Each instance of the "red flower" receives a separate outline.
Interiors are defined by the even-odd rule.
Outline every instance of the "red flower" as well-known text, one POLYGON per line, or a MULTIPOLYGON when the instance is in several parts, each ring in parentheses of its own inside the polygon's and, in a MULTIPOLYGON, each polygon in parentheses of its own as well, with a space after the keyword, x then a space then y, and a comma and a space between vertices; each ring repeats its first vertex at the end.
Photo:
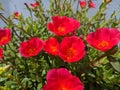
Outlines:
POLYGON ((3 52, 1 48, 0 49, 0 60, 2 58, 3 54, 3 52))
POLYGON ((117 29, 113 28, 109 29, 110 28, 99 28, 99 30, 98 28, 96 32, 91 32, 93 33, 88 34, 87 38, 87 42, 92 46, 97 49, 104 52, 110 49, 114 46, 117 45, 120 39, 120 35, 119 37, 120 33, 117 29))
POLYGON ((80 8, 85 8, 86 6, 86 0, 79 0, 79 5, 82 7, 80 8))
POLYGON ((74 18, 69 18, 65 16, 55 16, 53 17, 52 18, 52 22, 48 23, 47 26, 48 30, 52 31, 54 34, 58 35, 63 36, 69 33, 70 32, 74 31, 76 29, 80 26, 80 23, 76 20, 72 19, 74 18))
POLYGON ((14 17, 13 15, 14 19, 18 19, 20 16, 21 15, 17 12, 14 12, 14 17))
POLYGON ((20 54, 24 57, 28 57, 35 56, 41 51, 43 46, 43 42, 38 38, 31 38, 30 40, 22 42, 20 45, 19 50, 20 54))
POLYGON ((38 6, 39 6, 39 2, 37 1, 34 3, 29 4, 34 8, 38 6))
POLYGON ((11 39, 11 33, 10 29, 6 29, 8 28, 4 29, 0 29, 0 46, 7 44, 11 39))
POLYGON ((89 8, 95 8, 95 3, 92 2, 92 0, 90 0, 88 4, 89 6, 89 8))
POLYGON ((49 38, 49 39, 45 41, 44 50, 45 51, 50 54, 55 55, 55 56, 58 55, 59 43, 56 38, 49 38))
POLYGON ((53 69, 48 72, 47 75, 46 79, 47 81, 46 85, 43 86, 42 90, 83 90, 84 89, 84 85, 82 83, 79 79, 80 78, 76 78, 78 77, 72 75, 68 70, 64 68, 59 68, 61 69, 53 69))
POLYGON ((59 51, 59 55, 61 58, 62 59, 66 62, 74 62, 78 61, 83 58, 84 54, 85 56, 85 52, 84 48, 85 46, 82 40, 75 36, 71 36, 73 37, 64 37, 61 42, 60 45, 59 51))

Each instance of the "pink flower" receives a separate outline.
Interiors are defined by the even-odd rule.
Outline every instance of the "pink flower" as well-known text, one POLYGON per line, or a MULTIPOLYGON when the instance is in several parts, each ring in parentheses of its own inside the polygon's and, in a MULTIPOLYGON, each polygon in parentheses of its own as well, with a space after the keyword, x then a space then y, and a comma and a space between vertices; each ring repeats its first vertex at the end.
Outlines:
POLYGON ((11 33, 10 29, 4 28, 5 29, 0 29, 0 46, 5 45, 8 43, 9 43, 9 42, 11 39, 11 33))
POLYGON ((59 53, 60 58, 66 62, 74 62, 78 61, 83 58, 83 57, 85 54, 85 49, 84 51, 85 46, 82 40, 75 36, 70 36, 72 37, 64 37, 61 42, 60 44, 59 53))
POLYGON ((41 51, 43 47, 43 43, 42 40, 41 40, 38 38, 31 38, 30 40, 22 42, 23 43, 20 43, 19 51, 22 56, 25 57, 30 57, 35 56, 41 51))
POLYGON ((88 33, 87 40, 88 44, 89 44, 95 48, 99 50, 104 52, 110 49, 116 45, 117 45, 120 39, 120 34, 119 30, 118 30, 115 28, 100 28, 96 30, 96 31, 89 34, 88 33))
POLYGON ((95 2, 94 4, 92 0, 90 0, 88 4, 89 6, 89 8, 95 8, 95 2))
POLYGON ((44 47, 44 51, 45 51, 50 54, 55 55, 55 56, 58 55, 59 47, 59 43, 56 38, 51 38, 53 37, 49 38, 49 39, 45 41, 44 47))
POLYGON ((80 25, 80 23, 76 20, 72 18, 69 18, 65 16, 56 16, 52 17, 52 22, 47 23, 47 26, 48 30, 52 31, 54 34, 61 36, 63 36, 67 34, 76 30, 80 25))
POLYGON ((61 69, 53 69, 48 72, 47 75, 46 79, 47 81, 46 85, 43 86, 42 90, 84 90, 84 86, 81 81, 77 77, 72 75, 68 70, 64 68, 59 68, 61 69))

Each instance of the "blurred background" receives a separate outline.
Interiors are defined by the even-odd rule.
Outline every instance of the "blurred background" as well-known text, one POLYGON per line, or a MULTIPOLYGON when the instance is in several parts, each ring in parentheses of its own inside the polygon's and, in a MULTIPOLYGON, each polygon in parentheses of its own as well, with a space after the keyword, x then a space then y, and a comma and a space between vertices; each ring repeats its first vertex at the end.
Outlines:
MULTIPOLYGON (((29 13, 26 9, 24 3, 28 3, 26 4, 30 5, 30 3, 34 3, 36 1, 34 0, 0 0, 1 4, 2 2, 2 7, 4 8, 5 12, 4 13, 0 11, 0 13, 3 13, 6 17, 12 14, 17 11, 20 13, 22 13, 24 16, 25 17, 29 16, 29 13)), ((112 0, 112 2, 107 6, 107 10, 105 11, 106 15, 106 19, 109 18, 110 15, 115 11, 116 11, 120 10, 120 0, 112 0)), ((92 1, 96 4, 96 8, 92 9, 89 10, 88 16, 90 17, 94 15, 97 11, 100 4, 101 4, 102 0, 94 0, 92 1)), ((49 8, 49 0, 43 0, 43 4, 45 9, 49 8)), ((78 0, 76 0, 75 5, 74 3, 73 9, 76 9, 78 2, 78 0)), ((5 25, 1 19, 0 20, 0 27, 4 27, 4 25, 5 25)), ((120 19, 120 14, 119 15, 118 13, 117 18, 120 19)))

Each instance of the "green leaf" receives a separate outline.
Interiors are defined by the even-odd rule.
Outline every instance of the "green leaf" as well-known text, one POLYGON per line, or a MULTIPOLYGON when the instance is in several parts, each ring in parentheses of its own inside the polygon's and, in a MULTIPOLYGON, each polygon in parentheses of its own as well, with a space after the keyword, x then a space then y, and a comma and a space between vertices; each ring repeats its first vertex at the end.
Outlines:
POLYGON ((5 83, 5 87, 6 85, 8 89, 9 88, 12 90, 19 90, 19 87, 16 82, 12 81, 8 81, 5 83))
POLYGON ((107 59, 108 59, 110 63, 116 71, 120 72, 120 61, 119 60, 115 60, 117 59, 111 56, 108 56, 107 59))
POLYGON ((6 78, 4 78, 0 77, 0 82, 2 82, 8 79, 6 78))
POLYGON ((42 87, 42 83, 38 84, 38 85, 37 89, 40 90, 42 87))
POLYGON ((116 71, 120 72, 120 62, 118 61, 113 61, 115 62, 110 62, 110 63, 116 71))

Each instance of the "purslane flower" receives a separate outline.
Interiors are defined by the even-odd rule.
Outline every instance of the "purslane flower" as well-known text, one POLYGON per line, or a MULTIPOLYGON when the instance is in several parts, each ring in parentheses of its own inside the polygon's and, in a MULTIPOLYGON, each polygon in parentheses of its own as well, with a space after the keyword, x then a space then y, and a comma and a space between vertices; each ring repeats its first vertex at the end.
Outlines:
POLYGON ((11 39, 11 30, 6 28, 2 29, 0 29, 0 46, 5 45, 8 43, 9 43, 9 42, 11 39))
POLYGON ((42 90, 84 90, 84 86, 81 81, 80 81, 78 77, 72 75, 67 69, 63 68, 58 68, 60 69, 52 69, 49 71, 48 72, 46 78, 47 83, 43 86, 42 90))
POLYGON ((45 41, 44 46, 44 51, 48 53, 48 54, 55 55, 55 56, 58 55, 59 47, 59 43, 56 38, 51 38, 53 37, 49 38, 49 39, 45 41))
POLYGON ((117 45, 120 39, 120 34, 119 30, 118 30, 115 28, 100 28, 96 30, 96 31, 89 34, 88 33, 87 40, 88 44, 89 44, 95 48, 99 50, 104 52, 110 49, 116 45, 117 45))
POLYGON ((70 36, 72 37, 64 37, 61 42, 60 45, 59 50, 59 54, 60 58, 66 62, 75 62, 81 60, 85 54, 85 49, 84 51, 85 46, 82 40, 75 36, 70 36))
POLYGON ((41 39, 37 38, 31 38, 30 40, 22 42, 23 43, 20 43, 19 51, 22 56, 25 57, 30 57, 35 56, 41 51, 43 47, 43 43, 41 39))
POLYGON ((0 47, 0 59, 1 59, 3 55, 3 51, 0 47))
POLYGON ((80 25, 80 23, 76 20, 72 18, 69 18, 65 16, 56 16, 52 17, 52 22, 47 23, 47 26, 48 30, 49 30, 55 34, 60 36, 64 36, 69 33, 75 31, 80 25))

